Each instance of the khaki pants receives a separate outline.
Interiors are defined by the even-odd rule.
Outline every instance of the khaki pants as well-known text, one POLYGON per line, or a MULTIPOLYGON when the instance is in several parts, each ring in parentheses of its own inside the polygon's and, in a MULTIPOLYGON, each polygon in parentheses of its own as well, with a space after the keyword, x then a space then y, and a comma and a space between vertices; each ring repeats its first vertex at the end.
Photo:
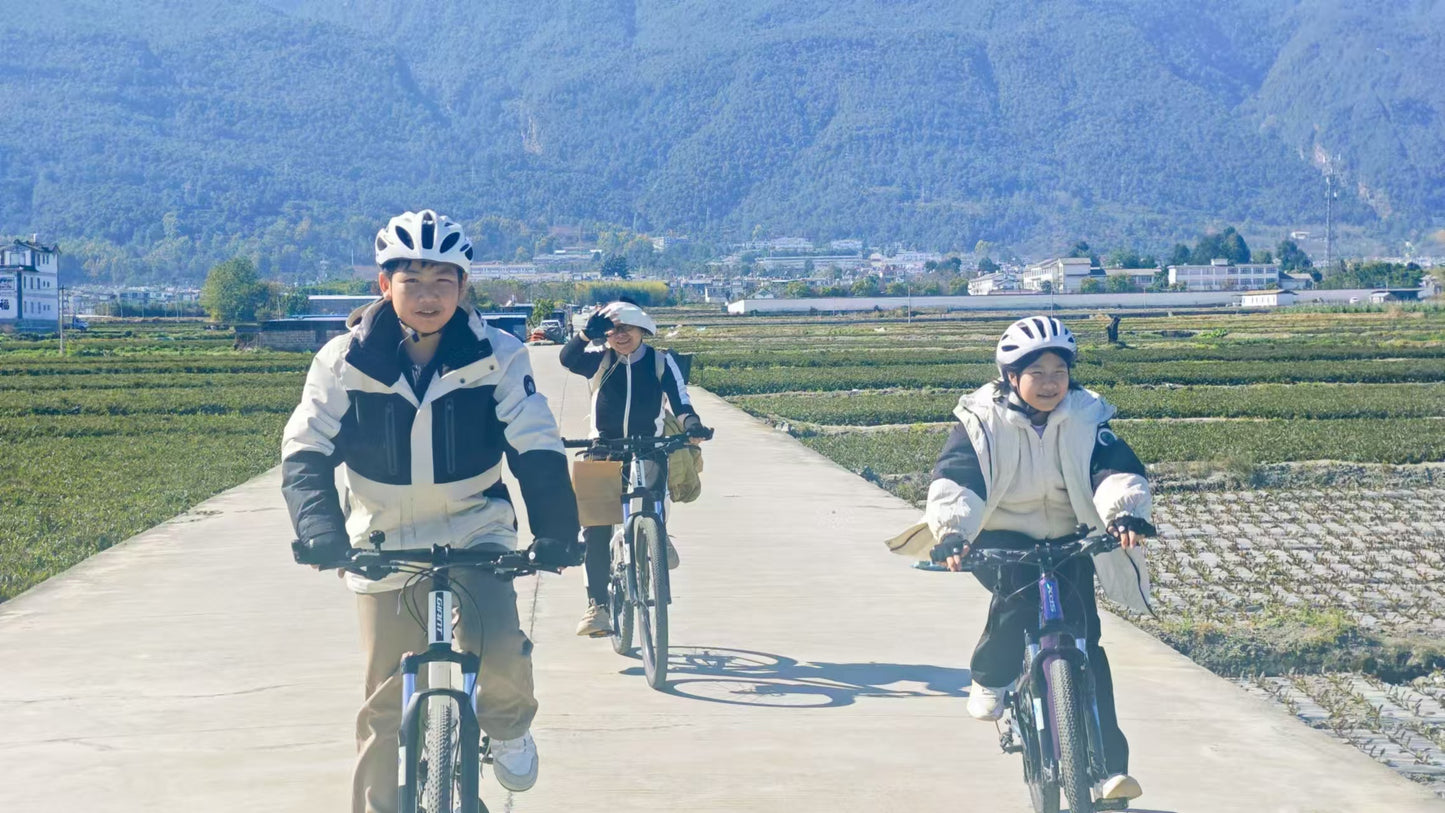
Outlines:
MULTIPOLYGON (((365 673, 366 699, 358 715, 356 732, 358 752, 353 781, 353 813, 395 813, 398 800, 398 733, 402 717, 400 659, 405 652, 422 652, 426 647, 427 595, 431 582, 424 581, 405 590, 357 595, 365 673)), ((513 739, 527 732, 538 707, 533 690, 530 641, 520 628, 513 584, 483 572, 458 568, 451 572, 456 611, 454 647, 482 656, 477 686, 478 723, 485 734, 498 739, 513 739)), ((426 685, 425 667, 418 674, 418 691, 426 685)))

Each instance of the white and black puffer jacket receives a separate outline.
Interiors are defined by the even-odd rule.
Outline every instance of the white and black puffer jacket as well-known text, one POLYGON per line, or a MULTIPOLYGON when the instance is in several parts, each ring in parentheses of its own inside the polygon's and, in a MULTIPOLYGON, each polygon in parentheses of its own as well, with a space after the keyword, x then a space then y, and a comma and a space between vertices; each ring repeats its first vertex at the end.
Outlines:
MULTIPOLYGON (((354 546, 366 546, 372 531, 385 533, 384 549, 428 548, 434 544, 518 546, 515 513, 501 474, 504 457, 520 483, 534 536, 574 540, 579 530, 575 499, 558 428, 545 397, 537 392, 526 348, 514 336, 490 327, 472 311, 460 308, 445 328, 425 386, 412 387, 402 369, 405 333, 389 302, 382 300, 364 311, 348 333, 332 340, 314 357, 300 402, 286 425, 283 442, 283 491, 299 538, 307 539, 338 531, 347 533, 354 546), (336 488, 338 465, 346 506, 336 488)), ((405 575, 373 581, 351 574, 347 580, 353 590, 365 593, 399 589, 405 575)))
POLYGON ((592 436, 606 438, 662 435, 666 407, 670 404, 674 414, 680 418, 696 412, 690 400, 683 374, 670 354, 643 343, 628 356, 621 356, 604 344, 590 344, 578 333, 560 350, 559 359, 565 368, 574 373, 589 378, 592 391, 592 436))
MULTIPOLYGON (((924 519, 929 533, 906 533, 889 544, 896 553, 926 557, 935 540, 954 533, 971 542, 984 530, 1020 531, 1039 539, 1061 535, 1060 516, 1050 516, 1048 497, 1040 497, 1041 510, 1031 514, 1000 510, 1001 503, 1024 492, 1034 494, 1038 483, 1018 483, 1020 473, 1033 471, 1028 456, 1040 440, 1026 413, 1010 406, 994 383, 962 397, 954 413, 959 420, 939 457, 930 486, 924 519)), ((1075 388, 1050 415, 1043 439, 1048 445, 1040 458, 1062 475, 1064 510, 1072 509, 1072 519, 1099 530, 1121 514, 1148 520, 1152 514, 1152 499, 1144 465, 1107 424, 1117 411, 1094 392, 1075 388)), ((1100 583, 1111 599, 1137 612, 1150 612, 1148 563, 1142 548, 1113 550, 1093 557, 1100 583)))

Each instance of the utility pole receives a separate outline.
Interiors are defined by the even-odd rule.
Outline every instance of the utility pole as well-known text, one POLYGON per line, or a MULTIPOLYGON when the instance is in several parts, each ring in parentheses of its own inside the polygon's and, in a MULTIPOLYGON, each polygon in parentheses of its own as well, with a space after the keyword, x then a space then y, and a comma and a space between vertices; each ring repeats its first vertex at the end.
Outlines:
POLYGON ((58 288, 58 320, 59 346, 60 354, 63 358, 65 354, 64 343, 64 317, 65 305, 64 286, 58 288))
POLYGON ((1337 195, 1335 188, 1335 170, 1333 157, 1328 157, 1325 162, 1326 198, 1326 220, 1325 273, 1330 273, 1332 266, 1334 236, 1332 211, 1333 207, 1333 201, 1337 195))

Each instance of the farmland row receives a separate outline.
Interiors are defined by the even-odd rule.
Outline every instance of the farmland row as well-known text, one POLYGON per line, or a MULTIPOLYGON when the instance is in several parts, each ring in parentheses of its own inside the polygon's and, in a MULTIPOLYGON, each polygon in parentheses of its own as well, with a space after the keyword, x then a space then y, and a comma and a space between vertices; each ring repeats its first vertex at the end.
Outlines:
MULTIPOLYGON (((1445 357, 1394 361, 1307 361, 1283 363, 1177 361, 1173 362, 1111 362, 1101 365, 1079 364, 1076 380, 1087 386, 1158 384, 1239 385, 1262 383, 1319 382, 1397 383, 1445 381, 1445 357)), ((978 386, 998 376, 995 366, 987 363, 959 364, 714 369, 703 365, 694 375, 695 382, 722 396, 794 391, 815 391, 901 387, 969 388, 978 386)))
MULTIPOLYGON (((1272 342, 1214 346, 1184 345, 1135 348, 1083 347, 1080 356, 1080 364, 1109 365, 1120 362, 1208 361, 1263 361, 1292 363, 1321 360, 1375 360, 1389 358, 1438 358, 1445 354, 1445 348, 1425 345, 1341 344, 1297 344, 1272 342)), ((952 349, 917 349, 879 348, 838 350, 815 348, 803 350, 723 351, 705 352, 694 362, 699 369, 734 368, 929 365, 972 363, 994 363, 994 351, 990 344, 952 349)))
MULTIPOLYGON (((1116 428, 1144 462, 1213 461, 1231 457, 1245 463, 1268 463, 1311 460, 1327 460, 1403 464, 1445 459, 1445 421, 1425 419, 1343 419, 1330 421, 1292 420, 1192 423, 1165 421, 1120 421, 1116 428)), ((805 444, 855 472, 868 468, 879 474, 907 474, 930 471, 946 436, 943 430, 925 429, 818 435, 801 438, 805 444)))
MULTIPOLYGON (((1445 384, 1347 384, 1309 383, 1301 384, 1259 384, 1243 386, 1137 387, 1100 387, 1099 393, 1119 410, 1120 418, 1162 418, 1227 417, 1336 419, 1343 418, 1416 418, 1445 416, 1445 384)), ((965 390, 926 390, 841 392, 739 396, 731 401, 751 413, 819 424, 859 426, 947 421, 965 390)))

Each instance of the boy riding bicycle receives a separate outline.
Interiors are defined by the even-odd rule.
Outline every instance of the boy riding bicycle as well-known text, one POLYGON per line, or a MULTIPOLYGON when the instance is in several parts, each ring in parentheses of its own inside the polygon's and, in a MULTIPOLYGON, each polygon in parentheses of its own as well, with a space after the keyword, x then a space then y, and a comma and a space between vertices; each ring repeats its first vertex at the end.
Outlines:
MULTIPOLYGON (((1137 781, 1128 774, 1128 743, 1118 726, 1108 659, 1099 644, 1100 624, 1093 585, 1096 573, 1108 596, 1134 610, 1147 613, 1148 579, 1140 532, 1151 514, 1152 500, 1144 466, 1108 424, 1116 409, 1070 378, 1078 350, 1072 334, 1059 320, 1042 315, 1018 320, 1006 330, 995 349, 1000 378, 959 400, 956 424, 934 467, 924 519, 931 534, 916 533, 900 536, 894 552, 926 557, 934 540, 972 542, 985 532, 1013 532, 1037 541, 1066 537, 1081 523, 1118 537, 1121 547, 1092 559, 1074 559, 1058 571, 1066 612, 1085 623, 1087 656, 1094 675, 1107 778, 1099 789, 1101 799, 1134 799, 1143 793, 1137 781)), ((968 712, 976 719, 994 721, 1002 715, 1007 690, 1019 676, 1024 658, 1024 631, 1038 629, 1038 591, 1021 588, 1037 579, 1022 568, 979 569, 975 574, 989 589, 1000 588, 990 605, 986 625, 972 657, 968 712)), ((948 559, 949 569, 960 569, 961 555, 948 559)))
MULTIPOLYGON (((592 392, 591 429, 592 437, 662 436, 666 403, 671 405, 672 412, 681 420, 684 430, 698 442, 711 434, 702 424, 690 401, 682 373, 671 356, 647 345, 646 337, 655 334, 656 324, 639 306, 621 300, 599 309, 560 352, 560 362, 570 371, 589 379, 592 392)), ((612 525, 587 527, 583 530, 588 606, 577 628, 578 636, 603 637, 612 631, 607 609, 612 525)), ((679 560, 670 540, 667 545, 668 568, 675 568, 679 560)), ((644 467, 649 486, 654 486, 655 475, 644 467)))
MULTIPOLYGON (((286 426, 283 443, 283 490, 301 546, 296 558, 305 565, 334 566, 354 547, 368 547, 373 532, 385 534, 382 549, 492 546, 510 550, 517 547, 516 516, 501 474, 503 457, 520 483, 536 543, 533 548, 538 565, 575 565, 576 507, 559 432, 545 398, 537 392, 525 346, 460 304, 472 247, 458 224, 429 210, 393 217, 375 238, 382 298, 348 320, 349 332, 330 341, 313 359, 300 402, 286 426), (336 490, 339 465, 346 504, 336 490)), ((529 729, 535 710, 529 640, 521 628, 512 584, 485 571, 458 569, 451 573, 458 600, 456 639, 462 649, 481 655, 477 697, 478 724, 489 735, 497 778, 510 791, 529 790, 537 776, 538 760, 529 729)), ((357 593, 365 667, 365 701, 357 720, 358 757, 353 780, 354 813, 388 813, 397 807, 397 738, 402 714, 400 657, 426 648, 427 634, 414 611, 429 589, 397 574, 374 581, 348 572, 347 585, 357 593)))

